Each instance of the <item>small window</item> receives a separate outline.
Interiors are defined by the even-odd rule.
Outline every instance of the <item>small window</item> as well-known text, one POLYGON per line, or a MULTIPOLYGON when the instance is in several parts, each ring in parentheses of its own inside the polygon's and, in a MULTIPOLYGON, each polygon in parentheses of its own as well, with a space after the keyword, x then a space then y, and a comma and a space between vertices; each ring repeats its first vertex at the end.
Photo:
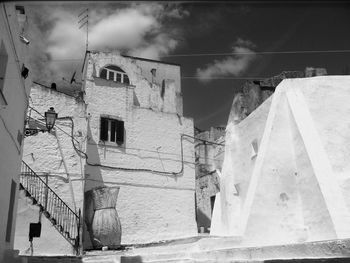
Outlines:
POLYGON ((125 73, 123 80, 123 83, 130 84, 130 82, 128 77, 125 73))
POLYGON ((25 12, 24 6, 16 6, 18 5, 15 6, 17 13, 22 14, 23 14, 24 16, 25 12))
POLYGON ((102 117, 101 116, 100 131, 100 140, 104 141, 118 143, 116 144, 120 145, 124 143, 124 122, 119 120, 102 117))
POLYGON ((104 68, 100 71, 100 78, 101 78, 114 81, 119 83, 123 83, 130 84, 130 81, 126 73, 120 68, 116 66, 112 65, 111 65, 104 68))
POLYGON ((107 79, 107 70, 106 69, 102 69, 100 73, 100 78, 107 79))
POLYGON ((251 159, 253 159, 257 156, 258 152, 258 144, 257 139, 254 139, 251 144, 251 159))
POLYGON ((116 73, 117 78, 116 76, 116 82, 122 82, 122 75, 120 73, 116 73))

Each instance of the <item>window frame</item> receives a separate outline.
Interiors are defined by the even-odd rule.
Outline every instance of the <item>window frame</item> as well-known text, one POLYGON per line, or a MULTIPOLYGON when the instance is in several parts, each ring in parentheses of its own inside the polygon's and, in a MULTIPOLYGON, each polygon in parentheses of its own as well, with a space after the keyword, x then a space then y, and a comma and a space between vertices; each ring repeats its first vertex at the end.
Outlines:
POLYGON ((112 65, 107 65, 100 70, 100 75, 99 73, 100 78, 113 81, 119 83, 127 84, 130 85, 130 79, 127 74, 127 73, 123 71, 120 67, 112 65), (107 78, 101 77, 101 72, 104 70, 106 70, 106 74, 102 74, 107 76, 105 77, 107 78), (113 66, 118 68, 121 70, 108 68, 113 66), (120 81, 116 80, 118 79, 118 73, 120 76, 120 81), (113 77, 110 76, 112 75, 113 77))
POLYGON ((115 118, 110 116, 101 115, 103 116, 100 116, 99 137, 100 142, 104 142, 104 144, 115 145, 120 146, 125 145, 125 125, 124 121, 119 118, 115 118), (112 133, 113 129, 114 131, 112 135, 112 133), (106 120, 107 122, 107 127, 106 124, 106 120), (114 125, 114 130, 113 128, 114 125))

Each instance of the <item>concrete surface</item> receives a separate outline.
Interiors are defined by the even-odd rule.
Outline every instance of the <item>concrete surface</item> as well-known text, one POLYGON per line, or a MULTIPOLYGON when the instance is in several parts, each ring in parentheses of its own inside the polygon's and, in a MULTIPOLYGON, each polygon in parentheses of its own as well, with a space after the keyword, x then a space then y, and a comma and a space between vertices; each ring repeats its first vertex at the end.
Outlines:
POLYGON ((41 262, 74 262, 97 263, 122 263, 131 262, 135 263, 142 262, 204 262, 269 262, 348 262, 350 255, 350 240, 331 240, 320 242, 308 242, 300 244, 293 244, 278 246, 250 247, 244 247, 236 248, 232 247, 237 240, 231 238, 213 237, 211 238, 204 238, 188 243, 183 240, 181 244, 171 244, 163 246, 154 246, 146 248, 136 248, 124 251, 91 251, 80 257, 75 258, 71 257, 66 257, 66 261, 64 257, 51 257, 47 258, 39 257, 28 258, 28 263, 41 262))

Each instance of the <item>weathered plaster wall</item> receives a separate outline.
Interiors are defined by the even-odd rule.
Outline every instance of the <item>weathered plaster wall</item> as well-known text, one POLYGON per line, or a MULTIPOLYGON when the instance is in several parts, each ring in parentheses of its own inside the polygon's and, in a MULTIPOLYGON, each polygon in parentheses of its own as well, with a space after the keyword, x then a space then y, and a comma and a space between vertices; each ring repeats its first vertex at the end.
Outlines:
POLYGON ((90 59, 88 62, 88 71, 92 71, 90 76, 99 77, 100 70, 104 67, 110 65, 117 65, 126 72, 130 80, 130 84, 134 87, 134 91, 138 101, 140 103, 140 107, 151 108, 154 110, 172 113, 177 113, 182 116, 182 99, 180 79, 180 67, 177 65, 166 64, 161 62, 147 61, 119 55, 114 53, 90 52, 90 59), (156 75, 153 79, 151 72, 152 68, 156 69, 156 75), (162 88, 164 92, 164 94, 162 98, 162 88))
MULTIPOLYGON (((345 238, 349 236, 349 211, 348 178, 347 174, 349 149, 346 145, 349 138, 348 105, 350 94, 347 88, 350 84, 350 78, 346 76, 329 76, 300 79, 286 79, 278 86, 272 98, 267 100, 238 125, 229 124, 226 140, 227 146, 224 152, 231 151, 231 157, 224 160, 224 168, 230 187, 236 186, 236 199, 240 205, 235 207, 235 217, 227 210, 235 230, 232 234, 241 235, 242 241, 240 245, 263 245, 345 238), (257 153, 255 157, 252 145, 253 139, 258 141, 257 153)), ((234 203, 224 195, 229 204, 234 203)))
MULTIPOLYGON (((57 138, 51 134, 42 133, 26 138, 23 160, 40 175, 49 174, 49 186, 66 202, 72 207, 81 208, 83 204, 83 192, 97 186, 120 186, 117 208, 122 227, 122 244, 145 243, 162 240, 196 235, 195 216, 195 171, 193 139, 185 137, 181 140, 181 134, 193 135, 193 120, 181 116, 177 110, 176 91, 181 89, 175 85, 179 80, 179 66, 170 66, 164 74, 158 63, 152 62, 152 67, 158 67, 157 77, 166 78, 164 99, 159 103, 159 87, 141 75, 146 70, 136 63, 135 59, 109 54, 99 53, 92 56, 87 62, 84 90, 85 94, 84 101, 78 101, 73 97, 39 86, 33 87, 31 95, 31 106, 43 114, 50 107, 54 107, 59 117, 72 116, 74 124, 74 136, 88 156, 87 162, 79 157, 73 147, 70 136, 72 128, 69 120, 57 120, 56 125, 66 132, 56 129, 57 138), (100 115, 123 120, 125 127, 125 143, 120 145, 100 141, 100 115), (110 64, 120 66, 129 76, 132 85, 121 84, 99 78, 96 73, 104 66, 110 64), (110 167, 130 168, 131 170, 116 169, 110 167), (155 171, 141 171, 137 169, 147 169, 155 171), (167 79, 176 75, 176 79, 167 79), (91 166, 96 163, 100 166, 91 166), (71 189, 68 176, 72 185, 71 189), (158 88, 156 93, 154 87, 158 88)), ((38 244, 36 254, 45 254, 48 246, 55 247, 54 243, 59 240, 49 238, 55 229, 46 226, 39 241, 34 240, 38 244)), ((83 238, 85 248, 92 248, 86 227, 83 238)), ((34 215, 31 206, 21 207, 21 216, 28 214, 34 215)), ((17 247, 22 250, 26 248, 27 242, 19 235, 17 247)), ((21 220, 19 231, 27 231, 28 227, 25 220, 21 220)), ((42 118, 32 110, 32 117, 38 119, 42 118)), ((59 255, 62 251, 58 249, 55 253, 59 255)))
MULTIPOLYGON (((171 93, 168 101, 164 100, 164 107, 159 107, 158 101, 154 99, 154 88, 158 84, 152 83, 142 75, 145 71, 149 77, 151 68, 157 68, 157 78, 175 78, 167 82, 179 84, 179 67, 166 65, 153 62, 145 62, 112 54, 94 53, 88 63, 86 74, 86 94, 87 112, 89 116, 87 150, 89 164, 100 164, 105 166, 135 169, 130 171, 114 168, 98 167, 89 165, 85 166, 86 178, 85 191, 100 185, 121 186, 117 203, 117 210, 120 217, 122 228, 122 244, 143 243, 194 235, 196 235, 194 194, 195 186, 195 172, 193 139, 187 138, 182 139, 183 151, 183 172, 179 174, 182 170, 181 141, 181 134, 193 135, 193 120, 182 117, 176 109, 177 105, 175 92, 171 93), (125 135, 125 143, 121 146, 100 141, 100 115, 106 115, 112 118, 116 118, 124 121, 125 135), (110 86, 97 84, 93 70, 97 72, 108 63, 120 66, 129 76, 132 87, 114 84, 110 86), (140 106, 134 104, 134 91, 140 106), (138 169, 150 169, 156 172, 144 171, 138 171, 138 169), (157 171, 171 173, 162 174, 157 171)), ((171 90, 181 90, 178 85, 171 90)), ((89 241, 85 240, 88 248, 89 241)))
MULTIPOLYGON (((64 202, 66 202, 73 211, 77 211, 83 207, 83 186, 84 166, 85 160, 81 158, 74 149, 71 136, 72 128, 72 124, 68 119, 62 120, 57 119, 55 125, 55 133, 50 134, 46 132, 27 137, 24 140, 23 160, 40 176, 45 180, 45 175, 48 175, 48 184, 64 202)), ((32 87, 30 95, 30 106, 39 112, 29 109, 28 114, 34 119, 40 121, 44 125, 36 124, 31 120, 28 125, 33 128, 45 128, 45 121, 43 115, 52 106, 58 114, 58 118, 67 117, 72 117, 74 124, 74 133, 75 143, 77 147, 81 146, 83 151, 86 138, 86 130, 85 105, 72 97, 56 91, 38 85, 32 87)), ((73 252, 70 248, 67 252, 66 247, 71 247, 50 224, 43 215, 43 221, 46 222, 43 226, 40 238, 34 240, 35 248, 34 252, 36 255, 47 254, 68 254, 73 252), (52 238, 56 236, 60 238, 52 238)), ((22 233, 28 233, 29 229, 29 223, 37 222, 38 212, 35 206, 30 205, 22 200, 19 205, 17 215, 19 219, 16 225, 15 246, 23 255, 28 247, 28 235, 25 239, 22 233)))
POLYGON ((36 223, 40 221, 42 225, 41 228, 41 238, 33 238, 33 255, 75 255, 72 246, 60 234, 54 227, 50 221, 43 215, 42 215, 40 219, 40 215, 39 206, 33 205, 31 199, 25 196, 24 191, 20 191, 19 195, 17 217, 17 224, 18 228, 16 228, 15 245, 16 249, 20 250, 20 255, 30 255, 29 228, 30 223, 36 223))
POLYGON ((26 108, 28 104, 28 96, 30 89, 30 76, 25 81, 21 75, 21 69, 22 63, 26 63, 27 59, 25 55, 27 51, 27 46, 19 41, 20 24, 15 11, 15 5, 11 3, 3 3, 0 8, 0 57, 1 65, 4 75, 1 75, 0 86, 3 97, 0 93, 0 198, 0 262, 7 261, 12 257, 15 229, 18 188, 20 165, 22 154, 22 140, 25 115, 26 108), (16 184, 12 215, 12 219, 8 223, 10 204, 11 189, 12 179, 16 184), (10 239, 6 242, 6 235, 7 229, 11 230, 10 235, 10 239), (13 36, 11 36, 8 28, 10 27, 13 36), (7 62, 5 59, 7 54, 7 62))
MULTIPOLYGON (((92 79, 93 67, 89 67, 87 71, 86 97, 87 111, 90 115, 88 127, 89 136, 87 153, 90 163, 98 163, 106 166, 121 167, 136 169, 133 171, 126 171, 101 167, 86 166, 86 191, 96 186, 103 185, 120 185, 120 189, 117 207, 122 227, 122 243, 140 243, 193 235, 196 234, 194 208, 194 158, 193 139, 183 139, 184 170, 182 175, 164 175, 156 172, 138 171, 137 169, 148 169, 173 173, 178 173, 182 170, 181 153, 181 133, 193 136, 193 120, 173 114, 149 109, 150 104, 147 100, 153 86, 140 74, 145 70, 138 67, 134 60, 113 55, 113 59, 109 63, 123 67, 135 88, 98 86, 92 79), (99 141, 100 119, 101 113, 123 120, 125 127, 125 144, 121 147, 99 141), (133 93, 134 89, 140 103, 140 107, 133 105, 133 93)), ((106 64, 106 59, 92 56, 97 71, 106 64)))
MULTIPOLYGON (((295 178, 298 171, 296 167, 290 127, 289 109, 285 97, 279 101, 278 110, 275 117, 275 124, 271 132, 267 151, 265 153, 263 165, 254 197, 254 199, 244 235, 244 242, 257 245, 267 243, 271 244, 288 243, 292 243, 306 240, 303 231, 305 227, 303 223, 302 204, 299 197, 298 187, 295 178)), ((249 186, 249 180, 245 185, 249 186)), ((301 158, 306 158, 303 154, 301 158)), ((304 186, 309 188, 309 184, 304 186)))
POLYGON ((350 96, 349 91, 349 84, 347 76, 329 76, 327 77, 315 77, 311 79, 308 84, 307 89, 301 88, 307 102, 309 109, 318 131, 323 145, 328 155, 336 179, 342 190, 349 209, 350 209, 350 177, 348 176, 350 169, 350 145, 346 142, 350 142, 350 126, 348 122, 348 117, 350 113, 350 109, 345 102, 348 101, 350 96))

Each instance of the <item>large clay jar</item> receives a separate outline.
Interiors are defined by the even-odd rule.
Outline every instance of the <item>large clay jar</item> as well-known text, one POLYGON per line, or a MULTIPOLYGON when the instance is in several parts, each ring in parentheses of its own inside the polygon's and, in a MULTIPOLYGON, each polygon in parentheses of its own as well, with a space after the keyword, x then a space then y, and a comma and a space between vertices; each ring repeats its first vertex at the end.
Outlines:
POLYGON ((92 244, 94 249, 99 249, 104 246, 108 246, 108 248, 115 249, 119 247, 121 242, 121 226, 116 207, 117 199, 120 187, 107 187, 103 186, 90 190, 85 193, 85 218, 88 230, 92 244))

